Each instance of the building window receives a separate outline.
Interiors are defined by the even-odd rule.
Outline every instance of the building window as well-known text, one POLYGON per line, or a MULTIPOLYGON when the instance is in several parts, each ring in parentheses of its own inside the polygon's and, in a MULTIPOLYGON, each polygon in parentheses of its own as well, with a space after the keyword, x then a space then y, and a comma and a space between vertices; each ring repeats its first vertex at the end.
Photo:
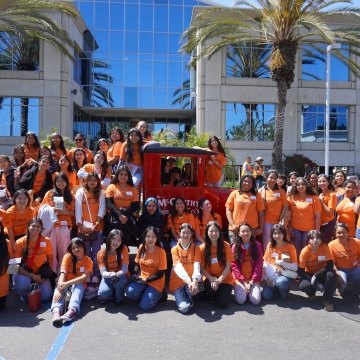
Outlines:
POLYGON ((4 98, 0 97, 0 121, 1 125, 0 130, 0 136, 24 136, 29 131, 39 134, 39 98, 4 98))
MULTIPOLYGON (((302 123, 301 138, 301 142, 324 142, 325 134, 325 127, 326 109, 325 105, 301 105, 301 119, 302 123)), ((338 105, 330 105, 330 141, 335 142, 344 142, 348 141, 348 121, 349 107, 338 105)))
MULTIPOLYGON (((326 44, 319 44, 312 47, 304 46, 302 50, 302 80, 326 80, 326 44)), ((350 81, 350 75, 349 68, 344 64, 337 58, 331 53, 330 63, 331 63, 330 81, 350 81)), ((350 58, 349 46, 343 44, 340 50, 344 58, 350 58)))
POLYGON ((226 125, 225 134, 226 140, 257 141, 274 141, 275 108, 275 104, 254 104, 232 103, 226 103, 225 107, 226 113, 226 125))
POLYGON ((257 45, 250 43, 242 43, 237 46, 229 46, 227 49, 227 54, 226 71, 227 77, 236 78, 270 78, 270 71, 268 65, 268 61, 271 49, 271 45, 257 45))
POLYGON ((22 36, 12 36, 4 32, 0 32, 0 70, 10 70, 35 71, 39 70, 39 41, 35 39, 26 39, 22 36))

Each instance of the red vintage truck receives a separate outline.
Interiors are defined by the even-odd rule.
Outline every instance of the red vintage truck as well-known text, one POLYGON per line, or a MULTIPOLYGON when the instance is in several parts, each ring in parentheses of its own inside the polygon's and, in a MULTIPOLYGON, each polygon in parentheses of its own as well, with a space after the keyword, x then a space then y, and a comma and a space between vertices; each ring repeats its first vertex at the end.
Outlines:
POLYGON ((196 215, 198 207, 198 201, 203 198, 207 198, 211 201, 214 211, 218 213, 222 216, 223 225, 224 229, 228 223, 225 212, 225 203, 230 193, 234 189, 218 187, 211 187, 205 186, 205 161, 208 156, 214 154, 213 152, 198 148, 172 147, 159 146, 159 143, 144 147, 144 174, 143 199, 150 197, 154 197, 158 200, 160 209, 164 215, 168 214, 175 198, 179 196, 183 197, 186 201, 188 208, 196 215), (188 162, 191 167, 191 179, 185 184, 178 186, 172 186, 161 182, 162 174, 164 170, 164 165, 169 158, 175 159, 176 167, 188 162))

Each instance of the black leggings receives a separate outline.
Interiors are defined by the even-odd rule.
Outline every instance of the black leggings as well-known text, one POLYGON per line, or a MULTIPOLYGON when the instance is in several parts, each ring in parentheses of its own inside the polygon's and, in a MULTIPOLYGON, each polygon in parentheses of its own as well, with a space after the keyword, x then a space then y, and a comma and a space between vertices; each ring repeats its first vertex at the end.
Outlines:
POLYGON ((2 296, 4 297, 0 297, 0 311, 4 309, 6 301, 7 296, 2 296))
POLYGON ((224 308, 229 305, 231 294, 233 287, 232 285, 224 283, 219 284, 217 291, 215 291, 211 288, 211 284, 209 280, 207 278, 204 282, 204 284, 205 298, 206 298, 211 301, 214 301, 217 307, 224 308))
MULTIPOLYGON (((330 272, 325 273, 318 277, 318 282, 319 282, 324 286, 325 290, 323 294, 324 301, 328 303, 332 303, 333 301, 333 296, 336 289, 336 274, 332 271, 328 271, 330 272)), ((308 295, 311 296, 311 295, 315 295, 316 291, 316 290, 311 284, 311 278, 314 274, 306 273, 307 277, 307 279, 303 279, 300 283, 299 285, 299 289, 304 292, 308 295)))

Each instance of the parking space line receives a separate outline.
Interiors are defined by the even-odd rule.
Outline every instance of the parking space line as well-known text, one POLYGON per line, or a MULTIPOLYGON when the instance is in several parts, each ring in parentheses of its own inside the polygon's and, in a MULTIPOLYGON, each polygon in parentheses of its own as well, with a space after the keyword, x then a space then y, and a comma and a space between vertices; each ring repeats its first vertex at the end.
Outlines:
POLYGON ((54 342, 45 359, 46 360, 56 360, 58 357, 74 325, 74 321, 73 323, 63 326, 60 332, 54 342))

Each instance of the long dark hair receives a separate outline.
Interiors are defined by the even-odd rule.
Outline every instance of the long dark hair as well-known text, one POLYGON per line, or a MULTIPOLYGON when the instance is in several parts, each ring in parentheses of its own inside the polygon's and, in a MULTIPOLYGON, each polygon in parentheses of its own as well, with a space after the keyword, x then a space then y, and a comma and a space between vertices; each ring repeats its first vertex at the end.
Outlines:
POLYGON ((104 138, 100 138, 97 143, 97 145, 95 151, 96 152, 101 151, 100 148, 100 142, 104 142, 107 143, 108 147, 110 147, 109 142, 108 140, 104 138))
POLYGON ((127 162, 131 162, 134 158, 134 145, 131 141, 130 139, 130 135, 135 132, 139 139, 137 144, 139 145, 139 150, 141 158, 142 160, 143 158, 142 146, 144 145, 143 138, 142 134, 141 134, 140 130, 136 129, 137 128, 133 128, 129 130, 127 137, 125 153, 126 153, 126 160, 127 162))
POLYGON ((213 140, 217 141, 218 145, 217 150, 221 153, 225 156, 226 156, 225 151, 218 137, 216 136, 211 136, 208 141, 208 145, 207 143, 209 149, 212 150, 213 150, 212 145, 211 147, 211 143, 213 140))
POLYGON ((14 193, 13 200, 14 207, 16 205, 16 201, 17 197, 21 195, 22 194, 26 195, 27 199, 28 199, 28 203, 27 203, 26 207, 30 206, 31 199, 29 194, 27 190, 23 189, 20 189, 18 190, 14 193))
POLYGON ((53 197, 56 196, 62 196, 64 197, 64 201, 68 204, 72 204, 71 203, 73 199, 73 196, 70 190, 70 187, 69 180, 66 174, 62 173, 59 173, 59 174, 55 176, 54 181, 53 197), (66 182, 66 186, 63 193, 61 191, 57 186, 56 183, 58 178, 60 178, 66 182))
POLYGON ((115 127, 111 129, 110 134, 110 142, 112 146, 113 144, 113 140, 112 142, 111 136, 112 132, 116 131, 119 135, 120 136, 120 140, 117 141, 124 142, 124 135, 122 131, 119 127, 115 127))
MULTIPOLYGON (((27 139, 30 135, 31 136, 34 138, 34 144, 32 145, 34 149, 36 149, 40 150, 40 148, 41 146, 37 136, 34 132, 27 132, 27 135, 26 133, 23 145, 25 146, 29 145, 27 143, 27 139)), ((38 160, 36 159, 35 159, 33 160, 38 160)))
POLYGON ((62 171, 60 166, 59 163, 60 159, 64 158, 68 163, 67 169, 66 169, 69 173, 73 172, 73 170, 70 159, 67 155, 61 155, 58 161, 57 170, 58 172, 62 171))
POLYGON ((173 224, 174 224, 175 216, 177 216, 176 203, 179 199, 180 200, 184 203, 184 213, 190 213, 190 211, 187 207, 185 199, 183 197, 179 196, 174 199, 172 207, 170 209, 170 216, 173 224))
POLYGON ((59 147, 62 151, 65 156, 67 153, 64 143, 64 141, 62 137, 59 133, 53 133, 52 135, 51 133, 51 138, 50 142, 51 142, 50 148, 53 153, 54 151, 55 153, 56 149, 53 143, 53 137, 57 136, 61 138, 60 139, 59 147))
POLYGON ((67 253, 71 254, 72 260, 73 269, 72 274, 75 275, 76 273, 76 267, 77 259, 75 255, 73 254, 72 250, 72 246, 75 245, 84 249, 84 257, 86 254, 86 249, 84 241, 79 237, 72 238, 67 248, 67 253))
POLYGON ((295 182, 291 189, 290 194, 294 196, 298 194, 298 191, 297 186, 299 181, 303 181, 305 183, 306 189, 306 194, 309 195, 317 195, 315 191, 307 180, 303 177, 298 177, 295 181, 295 182))
POLYGON ((249 192, 253 195, 257 196, 256 195, 257 193, 256 189, 256 185, 255 180, 252 175, 246 174, 241 177, 239 185, 239 193, 242 194, 243 192, 243 190, 242 189, 244 180, 247 178, 251 179, 252 183, 252 186, 249 192))
POLYGON ((72 169, 76 171, 77 173, 80 169, 80 168, 87 164, 86 154, 82 148, 76 148, 76 150, 74 152, 73 156, 72 169), (78 152, 82 152, 84 156, 83 164, 79 167, 75 156, 78 152))
POLYGON ((142 242, 140 246, 139 247, 139 256, 140 258, 144 256, 145 252, 146 237, 147 235, 150 231, 154 232, 155 235, 157 239, 155 245, 161 248, 162 248, 162 245, 160 241, 160 235, 158 229, 152 226, 148 226, 144 231, 141 236, 142 240, 142 242))
MULTIPOLYGON (((25 264, 26 264, 26 259, 28 255, 28 250, 30 238, 30 231, 29 229, 31 224, 36 223, 40 225, 43 230, 43 224, 40 218, 34 218, 30 220, 27 225, 26 242, 26 246, 23 251, 22 258, 22 263, 25 264)), ((42 234, 38 235, 41 236, 41 235, 42 234)))
POLYGON ((217 240, 217 251, 216 253, 218 262, 223 266, 226 266, 226 259, 225 254, 224 241, 219 224, 218 223, 214 221, 210 221, 207 225, 205 231, 205 236, 204 240, 205 246, 205 266, 210 266, 211 264, 211 241, 208 235, 208 231, 211 226, 215 226, 218 229, 219 233, 219 237, 217 240))
MULTIPOLYGON (((247 226, 249 229, 251 234, 250 241, 251 253, 251 257, 253 261, 257 260, 259 256, 259 254, 255 238, 252 233, 252 229, 248 223, 242 223, 239 227, 239 232, 242 225, 243 226, 247 226)), ((241 247, 243 244, 242 238, 240 236, 236 236, 234 251, 234 260, 240 264, 244 261, 242 248, 241 247)))
MULTIPOLYGON (((275 174, 277 178, 279 178, 279 174, 277 170, 273 169, 269 169, 266 173, 265 178, 266 176, 266 181, 271 174, 275 174)), ((275 184, 274 189, 275 190, 279 190, 279 188, 278 184, 275 184)), ((266 190, 267 188, 268 190, 268 186, 267 181, 264 186, 266 190)))
MULTIPOLYGON (((103 161, 101 175, 101 176, 104 180, 105 178, 108 173, 109 165, 108 166, 107 156, 105 152, 100 150, 98 151, 97 151, 94 157, 98 155, 103 157, 103 161)), ((95 164, 95 161, 94 162, 95 164)))
POLYGON ((7 272, 10 255, 8 251, 8 248, 6 238, 3 229, 3 228, 0 224, 0 276, 5 274, 7 272))
POLYGON ((338 171, 336 171, 336 173, 334 175, 333 185, 335 189, 340 188, 346 187, 344 186, 346 179, 346 173, 344 171, 340 170, 338 171), (336 174, 337 174, 340 173, 343 175, 344 179, 344 181, 342 185, 338 185, 336 182, 336 174))
POLYGON ((93 172, 87 175, 85 184, 83 186, 89 193, 91 192, 89 186, 88 187, 88 182, 91 177, 95 177, 97 181, 97 186, 93 189, 93 193, 94 199, 95 199, 99 200, 101 191, 101 181, 97 173, 93 172))
POLYGON ((120 165, 117 169, 115 173, 114 177, 111 182, 111 184, 117 184, 119 181, 118 176, 121 171, 126 171, 128 175, 127 185, 134 186, 131 173, 129 169, 126 165, 120 165))
MULTIPOLYGON (((206 200, 207 201, 211 202, 206 198, 203 198, 199 200, 198 204, 199 214, 198 212, 198 217, 200 221, 200 224, 203 225, 202 221, 203 219, 203 210, 202 208, 206 200)), ((213 207, 210 212, 213 217, 214 219, 215 217, 215 213, 213 209, 213 207)))
MULTIPOLYGON (((333 191, 335 191, 335 189, 332 183, 331 184, 331 180, 329 176, 325 174, 321 174, 319 175, 318 176, 318 180, 322 177, 326 179, 328 183, 328 190, 333 191)), ((318 188, 318 194, 322 193, 323 192, 321 188, 319 186, 318 188)))
POLYGON ((289 240, 287 236, 287 232, 284 226, 280 224, 276 224, 271 228, 270 237, 270 247, 275 248, 277 243, 276 242, 273 238, 273 235, 275 231, 278 231, 282 233, 283 235, 283 241, 288 243, 293 244, 291 240, 289 240))
MULTIPOLYGON (((19 166, 24 164, 25 160, 25 152, 23 147, 18 145, 16 146, 14 146, 13 151, 12 153, 14 162, 16 166, 19 166), (17 160, 14 156, 15 151, 19 151, 18 150, 22 152, 22 160, 17 160)), ((37 161, 39 159, 33 159, 37 161)))
POLYGON ((108 268, 108 257, 110 253, 111 249, 111 243, 113 239, 117 236, 120 236, 121 240, 120 246, 116 249, 117 263, 119 269, 122 265, 122 261, 121 254, 124 247, 125 246, 122 231, 118 229, 114 229, 109 232, 109 233, 106 239, 106 244, 104 260, 106 265, 107 270, 108 268))

